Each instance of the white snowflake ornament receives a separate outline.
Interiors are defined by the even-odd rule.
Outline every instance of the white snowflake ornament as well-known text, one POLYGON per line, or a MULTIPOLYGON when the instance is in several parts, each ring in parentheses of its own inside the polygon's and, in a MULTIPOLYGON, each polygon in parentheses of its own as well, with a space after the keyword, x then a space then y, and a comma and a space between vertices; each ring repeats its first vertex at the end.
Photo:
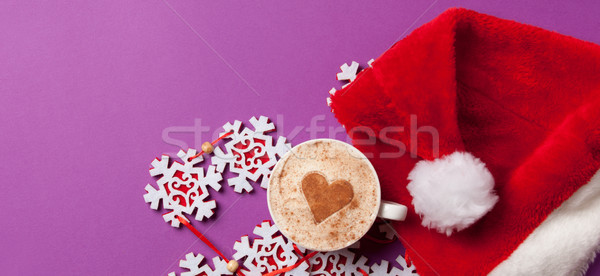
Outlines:
POLYGON ((367 62, 368 66, 372 68, 373 66, 372 65, 375 60, 373 59, 371 59, 367 62))
MULTIPOLYGON (((255 239, 251 242, 248 236, 241 237, 240 241, 236 241, 234 245, 235 252, 233 258, 240 260, 244 258, 243 265, 249 272, 243 271, 247 275, 259 275, 287 267, 293 265, 301 259, 294 251, 293 243, 283 237, 275 225, 272 225, 270 221, 263 221, 260 225, 256 226, 253 233, 259 237, 255 239)), ((309 265, 304 261, 300 266, 283 274, 284 275, 310 275, 307 271, 309 265)), ((298 247, 301 253, 305 253, 305 249, 298 247)))
POLYGON ((400 275, 413 275, 411 276, 418 275, 413 263, 408 264, 404 256, 400 255, 396 258, 396 262, 400 265, 403 270, 403 274, 400 275))
POLYGON ((396 267, 390 265, 390 262, 386 260, 382 260, 379 264, 373 264, 370 269, 371 275, 394 276, 414 276, 418 275, 413 265, 408 265, 404 257, 401 255, 397 257, 396 261, 400 266, 400 268, 396 267))
MULTIPOLYGON (((294 248, 294 244, 281 235, 277 227, 267 220, 256 226, 253 233, 258 237, 251 240, 248 236, 244 236, 234 244, 234 258, 240 260, 244 259, 243 266, 246 270, 242 271, 247 275, 259 275, 290 266, 295 264, 306 255, 309 254, 306 249, 297 246, 298 252, 294 248)), ((359 248, 360 244, 358 242, 345 249, 328 252, 319 252, 296 268, 289 271, 282 275, 325 275, 362 276, 366 273, 372 275, 415 275, 413 266, 408 266, 401 254, 396 260, 400 267, 391 266, 388 261, 383 261, 378 264, 367 265, 368 259, 351 251, 359 248)))
POLYGON ((329 94, 332 96, 334 96, 337 91, 335 88, 331 88, 329 91, 329 94))
POLYGON ((340 250, 329 252, 319 252, 311 259, 312 269, 312 274, 317 275, 328 275, 363 276, 363 274, 360 270, 368 272, 370 268, 367 264, 368 259, 363 256, 356 256, 356 254, 347 249, 340 250))
POLYGON ((172 211, 163 215, 164 220, 169 223, 174 227, 180 227, 180 222, 176 217, 184 213, 191 215, 195 212, 195 219, 199 221, 212 216, 217 203, 213 200, 206 200, 209 195, 207 186, 217 191, 221 188, 221 184, 219 183, 222 179, 221 173, 217 171, 214 166, 209 166, 205 175, 203 168, 194 166, 203 161, 202 155, 191 160, 188 159, 196 154, 196 150, 190 149, 187 151, 180 150, 177 156, 184 162, 182 163, 175 161, 170 165, 170 156, 164 155, 159 159, 153 160, 151 164, 152 167, 149 172, 151 176, 160 177, 156 182, 158 189, 150 184, 146 184, 144 199, 146 203, 150 203, 150 208, 157 210, 162 201, 162 208, 172 211))
POLYGON ((262 177, 260 186, 265 189, 268 187, 268 180, 272 170, 278 159, 291 149, 291 144, 286 142, 286 137, 278 136, 277 142, 273 145, 273 138, 266 133, 276 130, 274 125, 266 116, 260 116, 259 118, 253 117, 249 120, 254 130, 242 126, 241 122, 236 120, 233 124, 228 123, 223 126, 225 131, 221 134, 233 133, 226 137, 229 141, 224 145, 225 151, 218 147, 214 147, 214 155, 211 160, 218 172, 222 173, 227 165, 230 171, 238 175, 227 180, 229 186, 234 187, 234 191, 239 193, 252 191, 253 187, 248 180, 256 182, 262 177))
MULTIPOLYGON (((184 260, 180 260, 179 265, 182 268, 186 269, 187 271, 180 274, 180 276, 189 276, 204 275, 209 276, 230 275, 234 275, 227 268, 227 262, 218 257, 214 257, 212 260, 214 266, 214 270, 207 264, 202 265, 203 259, 204 261, 204 256, 200 254, 187 253, 184 260)), ((176 276, 176 272, 172 272, 167 275, 170 276, 176 276)))
MULTIPOLYGON (((322 275, 331 276, 335 275, 348 276, 378 275, 411 276, 417 275, 414 266, 408 265, 403 256, 398 256, 396 260, 397 266, 391 265, 389 261, 383 260, 370 266, 366 257, 356 253, 350 250, 359 250, 360 245, 359 241, 345 249, 329 252, 310 252, 302 247, 295 245, 281 234, 276 226, 270 220, 266 220, 254 228, 255 238, 251 239, 248 235, 240 237, 240 241, 236 241, 233 247, 235 251, 233 258, 239 261, 242 274, 251 276, 260 275, 293 266, 298 266, 278 275, 295 276, 322 275), (298 263, 308 254, 315 254, 301 263, 298 263)), ((205 256, 188 253, 185 260, 181 260, 179 266, 188 271, 181 274, 181 276, 201 275, 232 275, 227 269, 227 262, 217 257, 213 258, 214 270, 206 264, 202 265, 205 256)), ((168 276, 176 276, 175 272, 171 272, 168 276)))
POLYGON ((351 82, 356 78, 358 71, 359 67, 359 63, 355 61, 352 61, 350 66, 346 63, 344 63, 341 67, 340 65, 341 72, 336 74, 337 80, 347 80, 351 82))

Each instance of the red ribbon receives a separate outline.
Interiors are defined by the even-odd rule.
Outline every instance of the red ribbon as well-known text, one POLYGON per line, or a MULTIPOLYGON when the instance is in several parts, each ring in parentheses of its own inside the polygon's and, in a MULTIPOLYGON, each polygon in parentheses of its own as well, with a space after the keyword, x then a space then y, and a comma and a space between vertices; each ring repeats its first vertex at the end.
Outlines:
POLYGON ((296 267, 300 266, 303 262, 307 261, 311 258, 316 254, 319 252, 314 251, 305 256, 296 263, 293 265, 265 274, 262 275, 265 276, 272 276, 289 271, 296 268, 296 267))
POLYGON ((411 254, 409 255, 410 250, 407 247, 405 250, 405 255, 404 257, 406 261, 407 266, 411 266, 412 264, 411 257, 409 256, 413 254, 411 254))
MULTIPOLYGON (((210 143, 214 146, 217 142, 218 142, 224 138, 234 133, 231 131, 229 132, 224 134, 217 139, 210 143)), ((188 162, 204 154, 204 153, 201 149, 201 151, 197 153, 197 154, 193 156, 188 158, 188 162)))
POLYGON ((362 276, 368 276, 368 273, 361 268, 357 268, 358 271, 364 275, 362 276))
MULTIPOLYGON (((184 225, 192 232, 203 242, 208 246, 228 263, 229 263, 229 259, 224 256, 207 238, 189 223, 186 219, 181 216, 176 216, 179 221, 184 225)), ((244 275, 241 270, 241 266, 240 265, 236 271, 236 273, 242 276, 244 276, 244 275)))
MULTIPOLYGON (((188 220, 181 216, 176 216, 179 221, 185 226, 193 233, 203 242, 208 246, 222 258, 227 262, 230 260, 224 256, 206 237, 190 224, 188 220)), ((292 270, 311 258, 319 252, 312 252, 305 256, 302 253, 294 243, 294 250, 302 257, 298 262, 293 265, 262 275, 265 276, 272 276, 292 270)), ((242 276, 244 276, 241 270, 241 265, 237 269, 236 273, 242 276)), ((363 275, 369 275, 365 274, 363 271, 363 275)))
POLYGON ((386 239, 379 239, 369 235, 370 234, 367 234, 363 237, 366 239, 373 242, 380 244, 386 244, 393 243, 396 239, 394 235, 394 238, 390 240, 386 239))
POLYGON ((179 221, 183 224, 201 240, 220 256, 227 262, 229 262, 228 258, 225 257, 208 239, 201 233, 190 224, 187 220, 180 216, 176 216, 179 221))

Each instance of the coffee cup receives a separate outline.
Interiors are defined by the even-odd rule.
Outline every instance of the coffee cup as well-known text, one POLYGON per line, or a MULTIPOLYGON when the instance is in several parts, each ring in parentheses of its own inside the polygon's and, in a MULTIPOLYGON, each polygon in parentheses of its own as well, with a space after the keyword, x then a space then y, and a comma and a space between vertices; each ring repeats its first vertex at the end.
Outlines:
POLYGON ((338 250, 352 245, 367 233, 377 217, 390 220, 404 220, 408 209, 402 204, 381 200, 380 184, 375 170, 366 156, 353 146, 337 140, 329 139, 316 139, 304 142, 292 148, 275 166, 271 175, 267 194, 269 211, 274 222, 283 235, 295 243, 307 249, 319 251, 329 251, 338 250))

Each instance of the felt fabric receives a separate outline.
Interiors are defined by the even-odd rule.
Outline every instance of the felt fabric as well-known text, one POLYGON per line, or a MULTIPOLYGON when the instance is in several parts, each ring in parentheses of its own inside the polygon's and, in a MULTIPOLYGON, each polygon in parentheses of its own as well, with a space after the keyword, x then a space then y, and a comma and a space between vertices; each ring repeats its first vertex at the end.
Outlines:
POLYGON ((353 144, 370 158, 380 177, 383 198, 409 205, 409 213, 405 222, 394 224, 420 275, 480 275, 488 273, 509 256, 550 214, 590 179, 600 166, 600 46, 531 26, 463 9, 450 9, 398 42, 372 63, 372 67, 361 71, 353 82, 331 96, 331 107, 336 117, 353 138, 353 144), (431 160, 456 151, 467 151, 483 161, 494 177, 499 201, 491 211, 472 226, 449 237, 423 227, 411 204, 411 198, 406 188, 408 174, 419 159, 431 160))
POLYGON ((508 258, 494 268, 489 275, 494 276, 517 275, 584 275, 590 264, 594 259, 600 246, 600 171, 598 171, 587 184, 583 186, 559 207, 550 214, 519 246, 508 258))

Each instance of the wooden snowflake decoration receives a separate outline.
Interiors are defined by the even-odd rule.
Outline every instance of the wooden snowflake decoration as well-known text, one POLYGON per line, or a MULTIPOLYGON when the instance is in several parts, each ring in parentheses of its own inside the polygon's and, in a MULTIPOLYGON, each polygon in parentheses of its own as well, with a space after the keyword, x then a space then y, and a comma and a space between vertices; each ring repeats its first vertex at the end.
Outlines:
POLYGON ((233 133, 225 138, 228 142, 224 145, 225 152, 219 147, 215 147, 214 151, 214 155, 211 160, 218 172, 222 173, 227 165, 230 171, 238 175, 227 180, 229 186, 234 187, 234 191, 239 193, 252 191, 253 188, 249 181, 258 182, 261 178, 261 187, 265 189, 268 187, 268 179, 278 159, 291 149, 291 144, 286 142, 286 137, 279 136, 275 145, 273 142, 273 138, 266 133, 276 130, 274 125, 266 116, 260 116, 260 118, 252 117, 249 121, 254 129, 247 128, 242 126, 242 122, 237 120, 232 124, 229 122, 223 126, 224 131, 221 135, 228 133, 233 133))
MULTIPOLYGON (((279 232, 278 228, 269 221, 265 220, 254 228, 253 232, 255 236, 251 238, 247 235, 241 237, 239 241, 236 241, 233 247, 235 251, 233 258, 238 260, 244 274, 249 276, 260 275, 291 266, 297 263, 308 254, 307 250, 299 246, 295 246, 279 232)), ((392 265, 388 260, 382 260, 369 266, 367 258, 352 251, 359 249, 359 242, 348 248, 330 252, 319 252, 295 268, 280 275, 295 276, 319 275, 330 276, 349 276, 353 275, 362 276, 366 274, 388 276, 418 276, 413 265, 407 263, 402 255, 398 256, 395 261, 398 265, 392 265)), ((182 273, 181 276, 201 275, 232 275, 226 270, 227 263, 218 257, 213 258, 214 270, 206 264, 202 264, 204 257, 200 254, 188 253, 185 260, 180 260, 180 267, 187 271, 182 273)), ((176 276, 175 271, 168 276, 176 276)))
MULTIPOLYGON (((260 275, 295 264, 309 252, 297 245, 298 250, 294 249, 293 243, 282 236, 277 227, 267 220, 256 226, 253 232, 256 236, 252 241, 246 235, 234 244, 234 258, 244 262, 239 262, 250 271, 246 275, 260 275)), ((369 259, 350 250, 359 250, 359 242, 348 248, 330 252, 319 252, 300 266, 283 275, 325 275, 330 276, 334 275, 347 276, 353 275, 364 276, 363 272, 373 275, 396 275, 400 276, 417 275, 412 266, 407 264, 403 257, 399 255, 396 261, 400 266, 392 266, 389 262, 384 260, 371 266, 367 265, 369 259)))
POLYGON ((177 154, 183 163, 175 161, 170 165, 170 157, 165 155, 152 161, 149 172, 151 176, 160 177, 156 182, 158 189, 149 184, 145 187, 146 193, 144 196, 145 203, 150 203, 150 208, 157 211, 162 201, 162 208, 171 211, 163 215, 164 220, 169 223, 174 227, 180 227, 180 222, 176 218, 177 215, 187 214, 191 215, 195 213, 195 219, 199 221, 212 216, 217 203, 213 200, 207 200, 209 193, 207 186, 217 191, 221 188, 221 184, 219 183, 222 179, 221 173, 216 171, 215 166, 209 166, 205 175, 203 168, 195 166, 203 161, 202 155, 191 160, 188 159, 196 154, 196 150, 190 148, 187 152, 182 150, 177 154))
MULTIPOLYGON (((256 226, 253 232, 257 237, 252 240, 247 236, 241 237, 240 241, 236 241, 233 247, 235 251, 233 257, 238 260, 245 259, 241 263, 250 272, 244 274, 251 275, 259 275, 270 272, 289 266, 293 265, 302 258, 297 254, 303 254, 306 250, 299 247, 300 252, 295 252, 293 243, 284 238, 276 226, 272 225, 270 221, 263 221, 260 225, 256 226)), ((285 273, 284 275, 309 275, 307 271, 309 266, 305 261, 297 268, 285 273)))
POLYGON ((337 76, 337 80, 347 80, 351 82, 354 81, 357 75, 359 68, 359 63, 355 61, 352 61, 350 66, 346 63, 344 63, 341 67, 340 65, 341 72, 337 73, 336 78, 337 76))
POLYGON ((396 263, 399 264, 400 268, 392 266, 389 261, 385 260, 381 260, 380 264, 373 264, 370 268, 370 275, 395 276, 414 276, 418 275, 415 268, 412 264, 408 264, 403 256, 399 255, 396 259, 396 263))
MULTIPOLYGON (((212 260, 214 269, 207 264, 203 264, 204 256, 200 254, 187 253, 184 260, 180 260, 179 266, 187 271, 180 274, 182 276, 193 276, 200 275, 211 276, 230 275, 234 275, 227 268, 227 263, 219 257, 214 257, 212 260)), ((170 276, 176 276, 176 272, 172 272, 167 275, 170 276)))

